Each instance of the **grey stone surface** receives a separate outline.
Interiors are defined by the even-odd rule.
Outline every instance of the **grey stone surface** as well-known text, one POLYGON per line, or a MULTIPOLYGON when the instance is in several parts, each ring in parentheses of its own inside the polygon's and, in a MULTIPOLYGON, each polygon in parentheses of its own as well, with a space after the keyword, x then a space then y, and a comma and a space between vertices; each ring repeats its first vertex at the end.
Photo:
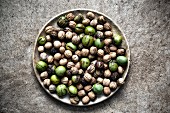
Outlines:
POLYGON ((170 113, 170 0, 21 0, 0 0, 0 112, 3 113, 74 113, 83 113, 87 112, 92 113, 170 113), (104 13, 113 19, 119 25, 120 25, 123 31, 126 35, 131 49, 131 64, 130 69, 126 83, 116 94, 107 100, 99 104, 88 107, 74 107, 66 105, 52 98, 42 89, 35 76, 32 67, 32 55, 35 38, 42 26, 52 17, 60 12, 75 8, 87 8, 96 10, 104 13))

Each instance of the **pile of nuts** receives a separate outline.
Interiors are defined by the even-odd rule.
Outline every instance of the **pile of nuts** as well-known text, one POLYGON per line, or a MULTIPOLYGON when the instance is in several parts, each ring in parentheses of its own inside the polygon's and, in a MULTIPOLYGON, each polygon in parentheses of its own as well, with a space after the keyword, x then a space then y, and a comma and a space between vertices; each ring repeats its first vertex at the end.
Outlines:
POLYGON ((114 34, 112 31, 112 25, 108 22, 104 16, 97 16, 92 12, 88 12, 85 17, 80 13, 75 15, 71 12, 67 14, 58 18, 57 23, 58 27, 48 26, 45 29, 46 36, 40 36, 37 41, 38 49, 40 60, 36 64, 36 68, 39 73, 44 86, 52 93, 56 93, 59 97, 63 97, 68 94, 69 94, 71 104, 78 104, 81 100, 83 104, 87 104, 91 101, 95 101, 98 95, 104 94, 106 96, 110 95, 118 86, 123 84, 125 79, 121 78, 127 65, 128 60, 125 55, 126 53, 126 49, 121 47, 122 41, 122 36, 118 34, 114 34))

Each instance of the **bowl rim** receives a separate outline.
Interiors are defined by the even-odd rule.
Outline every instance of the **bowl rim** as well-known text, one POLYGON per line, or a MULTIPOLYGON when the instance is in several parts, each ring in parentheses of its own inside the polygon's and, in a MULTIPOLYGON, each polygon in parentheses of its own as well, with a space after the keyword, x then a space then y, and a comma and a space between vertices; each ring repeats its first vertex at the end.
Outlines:
POLYGON ((130 66, 130 51, 128 42, 126 37, 124 33, 118 24, 115 22, 108 16, 103 13, 96 10, 83 8, 75 8, 77 9, 73 9, 67 10, 57 14, 47 21, 39 31, 38 34, 35 39, 32 59, 33 64, 31 65, 33 65, 33 69, 36 76, 36 77, 43 88, 48 94, 57 100, 65 104, 73 106, 77 106, 81 107, 90 106, 100 103, 108 99, 112 96, 118 91, 121 86, 119 86, 112 92, 111 93, 108 97, 98 102, 94 102, 90 104, 81 104, 83 105, 75 104, 71 104, 61 100, 61 99, 56 98, 55 96, 51 94, 47 88, 45 88, 39 76, 39 74, 36 69, 35 61, 36 57, 35 59, 35 53, 37 45, 37 40, 43 31, 44 29, 47 25, 58 17, 62 15, 70 12, 81 11, 88 11, 93 12, 99 15, 101 15, 105 17, 112 22, 113 26, 114 24, 123 36, 126 43, 127 48, 126 51, 127 56, 128 60, 127 66, 125 71, 122 77, 125 80, 128 74, 130 66))

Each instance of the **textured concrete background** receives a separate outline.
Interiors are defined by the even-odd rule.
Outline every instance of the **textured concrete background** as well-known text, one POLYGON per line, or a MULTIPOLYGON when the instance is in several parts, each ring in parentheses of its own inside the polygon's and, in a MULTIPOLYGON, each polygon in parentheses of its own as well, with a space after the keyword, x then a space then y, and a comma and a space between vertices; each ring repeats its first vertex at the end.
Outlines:
POLYGON ((67 113, 83 113, 87 112, 96 113, 170 113, 170 0, 95 0, 22 0, 0 0, 0 112, 3 113, 67 113), (44 91, 38 82, 34 74, 32 67, 32 56, 34 41, 36 36, 41 28, 50 18, 59 13, 66 10, 72 9, 75 8, 90 8, 104 13, 113 19, 117 23, 120 25, 123 31, 127 36, 131 51, 131 65, 128 77, 126 80, 126 84, 112 97, 108 100, 94 106, 81 108, 66 105, 55 100, 44 91))

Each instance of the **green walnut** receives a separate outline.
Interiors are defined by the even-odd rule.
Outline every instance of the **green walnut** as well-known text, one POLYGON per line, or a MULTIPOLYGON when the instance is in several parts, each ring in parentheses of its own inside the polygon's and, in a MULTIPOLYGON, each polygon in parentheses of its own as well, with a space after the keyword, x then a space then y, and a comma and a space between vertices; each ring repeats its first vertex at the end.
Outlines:
POLYGON ((87 26, 85 29, 85 34, 88 35, 94 35, 96 32, 94 28, 90 26, 87 26))
POLYGON ((72 43, 73 42, 68 42, 66 45, 66 49, 67 49, 73 52, 77 50, 77 46, 72 43))
POLYGON ((117 71, 118 67, 118 64, 114 62, 116 61, 112 60, 109 62, 109 68, 111 72, 113 72, 117 71))
POLYGON ((55 70, 56 75, 61 77, 65 74, 66 70, 67 69, 63 66, 58 66, 55 70))
POLYGON ((82 42, 83 46, 88 47, 92 46, 94 41, 94 38, 93 37, 89 35, 85 35, 82 39, 82 42))
POLYGON ((61 16, 57 21, 58 26, 62 28, 66 27, 68 25, 68 21, 66 17, 65 16, 61 16))
POLYGON ((95 40, 94 44, 98 49, 102 49, 104 46, 104 42, 100 39, 99 38, 95 40))
POLYGON ((71 96, 77 95, 78 91, 76 87, 72 85, 68 87, 69 93, 71 96))
POLYGON ((38 39, 38 44, 40 45, 44 45, 46 42, 46 38, 42 36, 41 35, 38 39))
POLYGON ((122 36, 118 35, 115 35, 114 38, 114 44, 117 46, 121 45, 122 41, 122 36))
POLYGON ((36 69, 40 72, 42 72, 46 70, 47 68, 47 64, 43 61, 38 61, 36 65, 36 69))
POLYGON ((101 94, 103 91, 103 86, 101 84, 97 83, 95 83, 92 88, 95 93, 97 94, 101 94))
POLYGON ((66 95, 67 93, 67 89, 66 85, 62 84, 61 84, 57 86, 56 89, 57 95, 61 97, 66 95))
POLYGON ((84 32, 85 26, 82 24, 77 24, 75 28, 75 32, 79 34, 84 32))
POLYGON ((50 81, 54 84, 56 85, 59 84, 60 80, 56 75, 52 75, 50 78, 50 81))
POLYGON ((123 66, 127 64, 128 60, 125 56, 119 56, 116 58, 116 62, 120 65, 123 66))
POLYGON ((77 14, 79 15, 75 16, 74 21, 77 23, 81 23, 84 18, 82 14, 77 14))
POLYGON ((83 69, 87 69, 87 68, 90 64, 90 60, 87 58, 81 58, 80 62, 81 66, 83 69))

